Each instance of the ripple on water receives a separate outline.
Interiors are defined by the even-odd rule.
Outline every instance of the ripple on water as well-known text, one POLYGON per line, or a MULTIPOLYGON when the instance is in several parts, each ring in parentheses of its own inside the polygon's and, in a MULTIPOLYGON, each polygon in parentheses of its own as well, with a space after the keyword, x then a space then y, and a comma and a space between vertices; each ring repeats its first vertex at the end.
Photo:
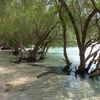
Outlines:
MULTIPOLYGON (((23 100, 26 98, 28 100, 100 100, 100 95, 99 97, 100 89, 100 77, 98 80, 94 80, 88 79, 82 80, 78 77, 79 78, 75 78, 74 72, 73 74, 72 72, 70 76, 64 75, 49 74, 42 77, 36 80, 31 82, 32 85, 25 91, 24 92, 25 94, 22 93, 13 95, 13 96, 10 94, 5 95, 5 97, 9 98, 9 100, 11 100, 12 97, 13 99, 14 100, 15 100, 14 98, 16 97, 16 100, 23 100), (18 97, 20 94, 20 98, 18 97)), ((12 67, 17 68, 18 72, 18 73, 15 74, 15 76, 19 76, 18 75, 19 71, 22 74, 21 70, 22 71, 24 68, 24 72, 26 72, 22 75, 27 75, 25 73, 30 74, 30 73, 34 72, 32 77, 38 75, 35 73, 41 73, 45 71, 47 69, 38 67, 38 68, 33 66, 27 65, 27 67, 22 64, 21 63, 19 67, 15 65, 12 67), (33 71, 31 72, 31 68, 33 71), (25 69, 26 67, 26 71, 25 69)), ((44 62, 41 61, 41 64, 53 66, 58 66, 63 64, 65 62, 61 60, 62 58, 62 53, 56 54, 54 57, 54 53, 50 53, 49 51, 49 55, 46 60, 42 61, 44 62)), ((8 58, 12 59, 15 57, 11 56, 13 55, 9 56, 9 52, 7 55, 3 54, 0 55, 0 60, 4 61, 5 62, 0 62, 0 64, 4 64, 7 60, 8 58), (5 55, 5 56, 3 59, 2 56, 5 55)), ((78 50, 72 50, 73 53, 70 58, 77 64, 78 60, 72 57, 75 57, 77 58, 76 53, 76 51, 78 50), (75 53, 75 56, 74 55, 75 53)), ((5 74, 7 76, 1 78, 1 75, 0 78, 3 79, 8 76, 5 74)), ((71 55, 71 49, 69 49, 70 53, 71 55)), ((3 92, 3 89, 4 88, 0 87, 2 90, 3 92)), ((74 66, 71 67, 74 69, 74 66)), ((0 97, 3 97, 1 94, 0 97)), ((26 80, 21 79, 24 81, 26 80)), ((58 51, 60 50, 58 49, 57 49, 58 51)), ((7 62, 6 66, 8 64, 7 62)), ((62 69, 57 69, 60 70, 62 69)))

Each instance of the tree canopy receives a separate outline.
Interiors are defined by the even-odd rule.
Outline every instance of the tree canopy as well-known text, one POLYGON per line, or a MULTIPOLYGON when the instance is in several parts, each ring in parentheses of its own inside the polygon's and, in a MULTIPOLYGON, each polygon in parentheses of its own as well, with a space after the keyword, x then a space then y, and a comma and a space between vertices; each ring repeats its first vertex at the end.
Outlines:
POLYGON ((65 60, 67 67, 65 68, 69 69, 70 64, 71 64, 68 58, 67 52, 66 50, 67 46, 71 45, 78 46, 79 50, 80 62, 80 64, 76 72, 82 76, 86 73, 91 66, 91 64, 95 63, 97 65, 97 69, 100 64, 100 49, 99 49, 92 53, 94 46, 100 44, 100 2, 97 0, 45 0, 0 0, 0 41, 11 47, 15 51, 19 52, 24 50, 27 54, 27 58, 24 58, 28 61, 37 61, 37 55, 41 54, 40 58, 38 59, 44 58, 47 52, 49 47, 54 46, 63 46, 64 48, 64 54, 65 60), (91 50, 89 54, 90 55, 85 56, 86 51, 88 47, 90 47, 91 45, 91 50), (32 49, 33 50, 27 51, 25 47, 30 47, 28 46, 33 45, 32 49), (88 63, 88 67, 86 69, 86 65, 90 57, 91 58, 93 59, 88 63), (99 52, 99 56, 97 58, 97 56, 99 52))

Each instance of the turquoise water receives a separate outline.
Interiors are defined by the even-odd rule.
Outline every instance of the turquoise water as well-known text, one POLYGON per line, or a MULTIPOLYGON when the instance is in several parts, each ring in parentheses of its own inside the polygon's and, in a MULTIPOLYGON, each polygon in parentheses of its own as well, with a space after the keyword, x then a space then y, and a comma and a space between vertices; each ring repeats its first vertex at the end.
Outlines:
MULTIPOLYGON (((56 69, 63 67, 65 64, 62 58, 63 58, 63 49, 61 48, 50 48, 46 59, 42 61, 36 62, 39 64, 43 64, 44 66, 45 67, 33 66, 32 63, 13 64, 14 63, 9 62, 9 60, 14 60, 18 58, 14 56, 13 56, 11 52, 5 51, 1 51, 0 54, 0 68, 6 68, 2 70, 6 72, 4 73, 0 72, 0 85, 3 80, 4 80, 4 83, 9 77, 10 81, 16 80, 20 77, 24 78, 24 80, 27 76, 30 80, 31 81, 22 85, 18 85, 18 87, 17 87, 15 85, 14 89, 13 89, 7 93, 4 93, 4 92, 1 86, 0 87, 0 100, 100 100, 100 77, 99 77, 96 79, 87 79, 89 78, 83 79, 79 78, 75 78, 74 72, 71 72, 71 75, 69 76, 62 74, 63 73, 55 74, 51 73, 43 76, 41 78, 34 80, 31 78, 35 77, 40 74, 49 70, 53 69, 54 68, 58 68, 56 69), (12 67, 15 71, 14 73, 14 71, 10 73, 9 73, 4 70, 7 68, 12 69, 12 67), (23 91, 16 91, 18 90, 16 89, 20 87, 21 89, 22 87, 26 89, 23 91)), ((73 63, 71 67, 74 68, 76 64, 77 66, 79 63, 78 49, 77 47, 67 48, 68 54, 70 59, 73 63)))

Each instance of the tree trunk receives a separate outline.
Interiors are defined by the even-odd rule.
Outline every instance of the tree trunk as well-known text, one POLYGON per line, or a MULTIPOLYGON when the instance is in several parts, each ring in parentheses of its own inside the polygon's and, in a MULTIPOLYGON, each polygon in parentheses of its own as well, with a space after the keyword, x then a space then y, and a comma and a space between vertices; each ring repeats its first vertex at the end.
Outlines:
POLYGON ((34 49, 30 52, 28 58, 27 56, 27 61, 30 62, 37 61, 37 58, 38 52, 41 47, 41 45, 42 47, 45 40, 46 40, 53 29, 57 26, 58 22, 56 22, 49 30, 45 31, 43 36, 39 39, 35 45, 34 49))
POLYGON ((77 75, 78 73, 81 77, 85 77, 85 73, 86 75, 85 70, 85 55, 84 46, 81 46, 80 44, 79 49, 79 51, 80 55, 79 53, 80 57, 80 64, 78 68, 77 70, 76 68, 75 74, 77 75))
POLYGON ((80 47, 82 46, 78 47, 80 48, 80 62, 79 69, 85 69, 85 54, 84 47, 80 47))
POLYGON ((29 54, 27 58, 26 57, 27 62, 33 62, 37 61, 37 57, 38 49, 38 45, 36 45, 33 50, 29 51, 29 54))
MULTIPOLYGON (((84 24, 81 31, 81 35, 80 36, 79 28, 77 26, 77 21, 75 19, 73 14, 72 13, 72 12, 68 6, 68 4, 63 1, 65 0, 58 0, 58 1, 62 7, 66 10, 66 12, 68 15, 72 24, 72 26, 73 26, 76 37, 77 43, 79 49, 80 57, 80 64, 78 70, 76 70, 76 74, 78 74, 82 76, 86 75, 85 74, 85 62, 86 64, 85 59, 85 50, 86 52, 85 44, 86 40, 87 32, 88 27, 91 20, 94 16, 96 13, 100 13, 100 10, 96 7, 95 6, 93 1, 95 0, 91 0, 93 4, 94 8, 92 12, 90 13, 86 19, 85 18, 84 24)), ((80 24, 82 24, 81 22, 80 24)))
POLYGON ((12 48, 14 48, 13 53, 14 55, 18 55, 20 52, 19 48, 19 44, 17 44, 12 48))
POLYGON ((59 7, 58 3, 57 5, 57 1, 56 3, 58 8, 60 21, 61 21, 63 34, 62 33, 63 39, 63 52, 66 64, 66 65, 63 69, 64 72, 68 72, 71 64, 68 57, 66 49, 67 45, 66 46, 67 42, 67 40, 66 36, 67 38, 66 33, 66 24, 63 17, 63 14, 60 8, 62 7, 59 7))

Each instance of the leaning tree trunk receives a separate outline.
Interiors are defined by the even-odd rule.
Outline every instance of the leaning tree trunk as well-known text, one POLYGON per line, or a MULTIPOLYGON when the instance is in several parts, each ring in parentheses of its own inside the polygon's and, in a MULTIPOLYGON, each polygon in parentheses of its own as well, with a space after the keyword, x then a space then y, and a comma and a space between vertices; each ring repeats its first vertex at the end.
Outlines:
POLYGON ((26 58, 27 62, 32 62, 37 61, 37 56, 39 45, 40 44, 36 44, 33 50, 29 51, 28 57, 26 58))
POLYGON ((76 69, 76 74, 78 74, 82 76, 83 78, 85 75, 85 53, 84 46, 81 46, 80 44, 79 49, 79 51, 80 55, 79 53, 80 59, 80 64, 77 70, 76 69))
POLYGON ((59 16, 62 26, 63 35, 62 33, 63 39, 63 50, 64 58, 66 59, 64 59, 66 63, 66 65, 63 69, 64 72, 67 72, 69 69, 71 64, 68 57, 66 49, 67 40, 66 36, 67 38, 66 33, 66 24, 62 15, 63 15, 61 10, 59 6, 58 5, 59 16))
POLYGON ((41 52, 40 59, 45 59, 46 55, 47 52, 49 47, 48 46, 50 43, 49 39, 48 41, 44 41, 43 45, 41 45, 41 49, 40 54, 41 52))
POLYGON ((19 48, 19 44, 15 44, 13 47, 14 51, 13 49, 13 54, 16 55, 18 55, 20 52, 19 48))
POLYGON ((46 39, 47 39, 52 30, 57 26, 58 22, 56 22, 51 28, 44 32, 44 35, 39 39, 35 45, 34 49, 31 51, 30 52, 27 58, 27 61, 30 62, 37 61, 38 59, 37 58, 39 49, 41 49, 41 47, 46 39))
POLYGON ((76 37, 77 42, 79 50, 80 56, 80 63, 79 67, 76 71, 76 74, 78 74, 82 76, 83 76, 85 67, 85 56, 84 45, 81 41, 81 38, 80 33, 77 26, 75 19, 71 11, 66 3, 62 0, 58 0, 61 4, 62 6, 66 11, 70 19, 73 26, 76 37))
MULTIPOLYGON (((68 15, 72 24, 72 26, 73 26, 76 37, 77 42, 79 50, 80 56, 80 64, 78 70, 76 70, 76 73, 82 75, 82 77, 85 73, 85 44, 86 40, 87 32, 88 27, 91 20, 94 16, 96 13, 100 13, 100 10, 96 7, 94 7, 93 11, 89 14, 85 21, 84 26, 83 24, 83 29, 81 31, 82 35, 81 33, 82 36, 80 36, 80 34, 78 33, 80 33, 75 20, 74 16, 68 6, 67 3, 64 2, 64 0, 58 0, 58 1, 61 5, 66 11, 66 12, 68 15)), ((90 0, 92 1, 94 0, 90 0)))

